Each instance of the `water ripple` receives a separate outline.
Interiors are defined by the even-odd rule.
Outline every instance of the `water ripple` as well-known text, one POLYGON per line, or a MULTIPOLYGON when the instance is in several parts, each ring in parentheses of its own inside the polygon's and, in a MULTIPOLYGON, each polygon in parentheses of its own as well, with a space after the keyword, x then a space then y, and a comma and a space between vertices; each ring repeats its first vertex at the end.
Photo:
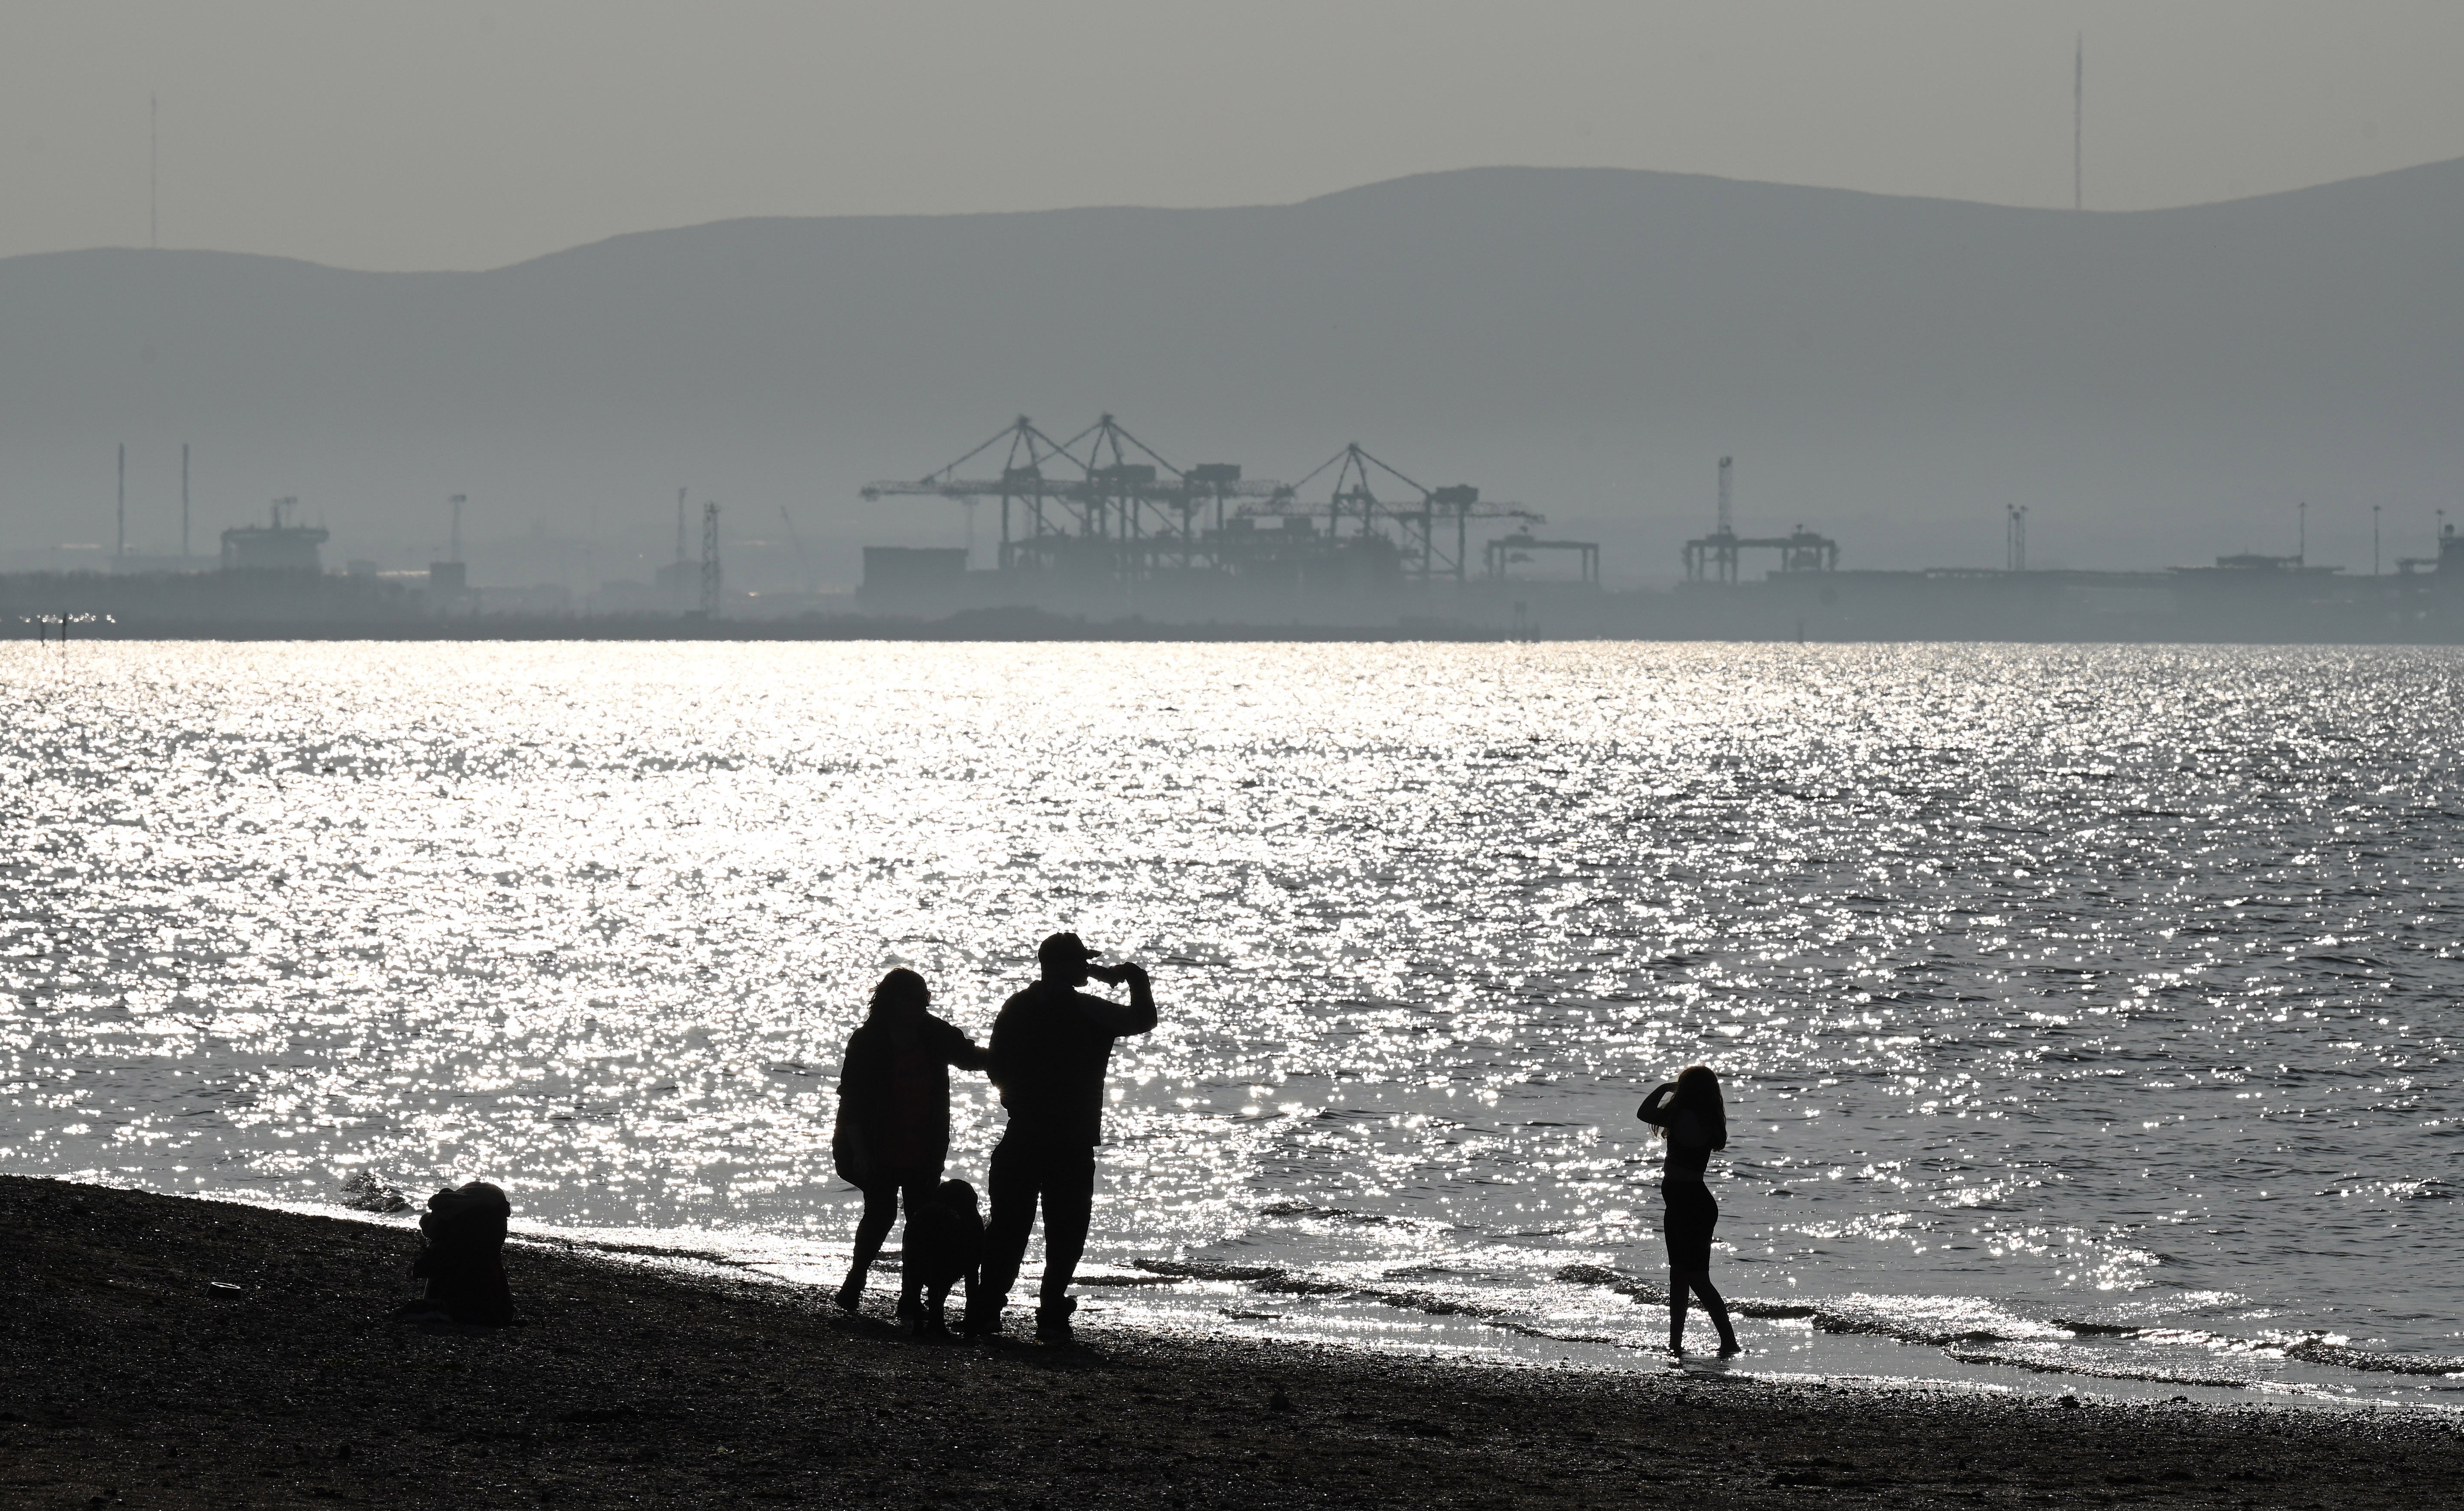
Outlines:
MULTIPOLYGON (((2032 1369, 2091 1343, 2036 1334, 2054 1316, 2252 1340, 2294 1329, 2313 1344, 2260 1349, 2269 1370, 2464 1354, 2458 1099, 2459 657, 2440 650, 1562 646, 153 646, 0 648, 0 1086, 11 1112, 0 1168, 338 1203, 353 1175, 408 1192, 483 1172, 560 1229, 712 1229, 825 1256, 851 1215, 825 1153, 836 1055, 872 979, 895 962, 924 971, 947 1014, 978 1033, 1055 926, 1155 963, 1166 1026, 1122 1050, 1096 1255, 1190 1267, 1156 1294, 1279 1281, 1276 1325, 1377 1334, 1478 1315, 1539 1336, 1648 1338, 1637 1294, 1560 1281, 1570 1266, 1647 1276, 1658 1267, 1649 1150, 1630 1114, 1642 1090, 1695 1059, 1722 1066, 1734 1103, 1720 1263, 1740 1293, 1922 1339, 1991 1332, 1965 1351, 2032 1369)), ((999 1118, 979 1084, 960 1091, 954 1165, 979 1172, 999 1118)), ((2183 1379, 2235 1367, 2211 1348, 2183 1379)))

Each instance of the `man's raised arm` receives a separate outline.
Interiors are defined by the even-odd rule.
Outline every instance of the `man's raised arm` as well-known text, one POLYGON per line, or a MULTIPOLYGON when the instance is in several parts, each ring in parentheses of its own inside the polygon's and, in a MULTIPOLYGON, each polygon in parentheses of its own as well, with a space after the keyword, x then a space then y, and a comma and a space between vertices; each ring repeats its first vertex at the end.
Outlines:
POLYGON ((1126 963, 1119 966, 1093 970, 1089 973, 1113 985, 1128 984, 1132 999, 1125 1005, 1081 993, 1075 996, 1084 1011, 1101 1026, 1114 1035, 1142 1035, 1155 1028, 1158 1017, 1148 974, 1138 965, 1126 963))

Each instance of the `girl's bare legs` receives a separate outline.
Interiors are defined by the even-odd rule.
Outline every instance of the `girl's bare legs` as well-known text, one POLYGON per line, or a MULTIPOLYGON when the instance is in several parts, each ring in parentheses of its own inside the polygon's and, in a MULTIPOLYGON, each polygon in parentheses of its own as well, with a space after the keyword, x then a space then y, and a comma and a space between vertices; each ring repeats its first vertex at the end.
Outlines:
POLYGON ((1688 1310, 1689 1295, 1699 1296, 1719 1335, 1721 1355, 1725 1357, 1741 1351, 1724 1299, 1708 1278, 1707 1273, 1685 1275, 1672 1270, 1669 1290, 1670 1333, 1669 1347, 1672 1354, 1683 1356, 1683 1333, 1688 1310))
POLYGON ((1693 1278, 1691 1285, 1714 1324, 1721 1341, 1719 1352, 1724 1358, 1742 1351, 1736 1337, 1723 1298, 1705 1273, 1693 1278))

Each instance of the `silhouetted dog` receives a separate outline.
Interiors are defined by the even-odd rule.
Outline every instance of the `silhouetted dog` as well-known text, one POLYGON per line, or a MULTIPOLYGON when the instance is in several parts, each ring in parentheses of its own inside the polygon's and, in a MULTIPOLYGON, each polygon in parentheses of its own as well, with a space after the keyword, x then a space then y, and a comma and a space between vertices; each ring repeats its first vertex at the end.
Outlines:
POLYGON ((903 1287, 898 1315, 913 1323, 920 1334, 946 1334, 944 1308, 952 1288, 963 1281, 972 1295, 983 1244, 984 1228, 975 1189, 964 1180, 951 1179, 939 1185, 932 1201, 912 1206, 906 1216, 901 1263, 903 1287))

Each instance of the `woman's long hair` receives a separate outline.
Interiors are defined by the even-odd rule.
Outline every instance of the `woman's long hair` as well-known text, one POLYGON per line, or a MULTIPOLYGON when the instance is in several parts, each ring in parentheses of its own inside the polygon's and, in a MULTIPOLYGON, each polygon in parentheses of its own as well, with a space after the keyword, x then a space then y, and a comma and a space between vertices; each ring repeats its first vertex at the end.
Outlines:
POLYGON ((895 968, 886 974, 871 994, 869 1011, 874 1017, 898 1016, 911 1011, 921 1011, 928 1005, 930 997, 929 988, 920 974, 906 968, 895 968))
MULTIPOLYGON (((1677 1089, 1663 1106, 1669 1112, 1683 1111, 1693 1113, 1704 1131, 1711 1150, 1723 1150, 1727 1143, 1724 1098, 1716 1072, 1706 1065, 1698 1064, 1682 1069, 1675 1083, 1677 1089)), ((1666 1137, 1665 1127, 1655 1127, 1654 1136, 1666 1137)))

